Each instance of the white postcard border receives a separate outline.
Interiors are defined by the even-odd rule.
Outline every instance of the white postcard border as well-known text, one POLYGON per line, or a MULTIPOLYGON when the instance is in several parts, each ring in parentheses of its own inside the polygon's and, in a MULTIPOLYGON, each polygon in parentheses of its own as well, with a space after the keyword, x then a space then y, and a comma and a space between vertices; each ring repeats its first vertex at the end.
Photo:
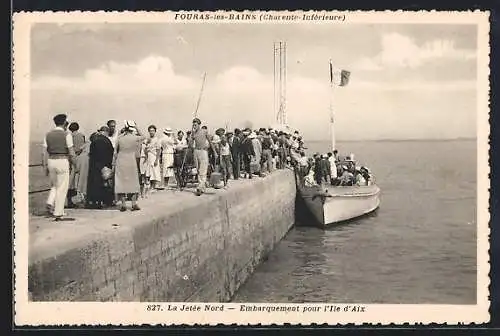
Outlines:
MULTIPOLYGON (((15 325, 93 325, 112 324, 117 325, 158 324, 168 325, 187 324, 210 325, 235 323, 257 325, 282 324, 286 323, 307 325, 313 323, 344 324, 435 323, 481 323, 489 321, 489 218, 489 133, 489 12, 477 11, 450 12, 424 11, 417 12, 395 11, 273 12, 254 12, 246 11, 238 13, 274 13, 282 15, 312 13, 343 16, 343 20, 327 21, 308 21, 307 24, 328 24, 407 23, 476 24, 478 28, 477 129, 477 305, 436 305, 372 304, 368 305, 350 304, 277 304, 225 303, 226 310, 222 312, 205 311, 206 303, 124 303, 28 302, 28 295, 28 161, 28 136, 20 129, 29 129, 30 43, 30 28, 32 24, 40 22, 80 23, 101 22, 174 22, 176 12, 27 12, 15 13, 13 23, 14 135, 14 225, 15 325), (168 311, 168 305, 200 307, 200 312, 180 312, 168 311), (269 312, 240 312, 241 305, 268 307, 269 312), (303 307, 320 307, 320 312, 302 313, 303 307), (148 305, 160 304, 164 311, 148 311, 148 305), (293 307, 299 306, 299 312, 289 311, 293 307), (275 307, 289 312, 273 311, 275 307), (326 306, 330 306, 330 311, 324 312, 326 306)), ((205 21, 188 21, 201 24, 220 23, 232 24, 245 21, 220 20, 205 21)), ((259 21, 254 23, 271 24, 302 24, 297 22, 279 21, 259 21)), ((177 12, 182 13, 203 13, 199 12, 177 12)), ((232 13, 220 11, 212 13, 232 13)), ((187 21, 178 21, 181 25, 187 21)))

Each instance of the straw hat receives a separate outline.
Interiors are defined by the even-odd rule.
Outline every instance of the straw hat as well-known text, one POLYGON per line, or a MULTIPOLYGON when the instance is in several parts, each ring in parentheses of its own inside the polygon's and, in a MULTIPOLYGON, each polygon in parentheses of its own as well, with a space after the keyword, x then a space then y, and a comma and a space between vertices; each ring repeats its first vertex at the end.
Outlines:
POLYGON ((251 132, 248 136, 248 138, 252 139, 256 137, 256 134, 253 132, 251 132))
POLYGON ((173 132, 172 128, 168 127, 166 127, 163 132, 165 134, 172 134, 173 132))

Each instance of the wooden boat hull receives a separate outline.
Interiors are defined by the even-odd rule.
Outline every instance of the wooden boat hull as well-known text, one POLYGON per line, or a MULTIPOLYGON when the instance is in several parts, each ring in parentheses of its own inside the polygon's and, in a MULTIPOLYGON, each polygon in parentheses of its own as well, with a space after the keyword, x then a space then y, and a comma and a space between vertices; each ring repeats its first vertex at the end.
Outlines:
POLYGON ((358 186, 347 187, 325 186, 307 187, 303 186, 297 188, 298 196, 302 198, 303 203, 314 218, 320 227, 325 227, 366 215, 372 212, 378 208, 380 204, 380 188, 376 185, 358 186))

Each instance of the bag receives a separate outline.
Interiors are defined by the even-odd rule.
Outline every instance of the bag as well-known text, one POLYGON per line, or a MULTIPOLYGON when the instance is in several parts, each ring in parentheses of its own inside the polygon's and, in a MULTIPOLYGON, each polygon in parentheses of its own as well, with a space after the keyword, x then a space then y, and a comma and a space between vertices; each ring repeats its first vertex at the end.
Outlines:
POLYGON ((108 180, 112 178, 113 173, 112 169, 111 169, 107 167, 103 167, 101 170, 101 173, 103 180, 108 180))
POLYGON ((71 197, 71 201, 75 204, 80 204, 84 203, 85 199, 85 197, 81 192, 77 191, 75 195, 71 197))
POLYGON ((250 169, 251 173, 256 173, 260 171, 260 164, 257 162, 253 160, 250 163, 250 169))
POLYGON ((212 172, 210 176, 210 183, 214 188, 218 188, 221 185, 222 181, 222 174, 218 172, 212 172))

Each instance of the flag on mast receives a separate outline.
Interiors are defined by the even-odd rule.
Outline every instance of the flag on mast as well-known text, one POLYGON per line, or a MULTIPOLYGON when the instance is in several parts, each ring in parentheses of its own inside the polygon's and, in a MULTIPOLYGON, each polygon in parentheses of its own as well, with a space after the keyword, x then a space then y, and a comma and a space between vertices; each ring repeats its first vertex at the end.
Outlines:
POLYGON ((331 61, 330 62, 330 82, 332 85, 341 86, 345 86, 348 84, 350 76, 350 72, 346 70, 334 68, 334 67, 331 61))

